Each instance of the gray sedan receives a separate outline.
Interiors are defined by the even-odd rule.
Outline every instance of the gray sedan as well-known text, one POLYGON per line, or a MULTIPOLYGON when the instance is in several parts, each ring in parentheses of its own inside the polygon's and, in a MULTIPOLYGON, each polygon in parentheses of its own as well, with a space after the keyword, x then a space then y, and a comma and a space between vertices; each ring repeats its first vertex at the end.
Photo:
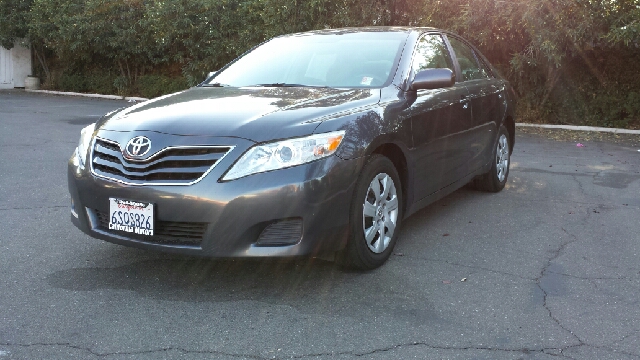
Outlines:
POLYGON ((93 237, 128 246, 212 257, 281 257, 335 254, 339 264, 367 270, 382 265, 392 252, 403 218, 470 182, 482 190, 499 192, 507 181, 515 131, 513 93, 510 86, 475 48, 454 34, 431 28, 371 28, 313 31, 276 37, 259 45, 216 72, 199 86, 109 113, 82 131, 78 147, 69 161, 68 177, 73 225, 93 237))

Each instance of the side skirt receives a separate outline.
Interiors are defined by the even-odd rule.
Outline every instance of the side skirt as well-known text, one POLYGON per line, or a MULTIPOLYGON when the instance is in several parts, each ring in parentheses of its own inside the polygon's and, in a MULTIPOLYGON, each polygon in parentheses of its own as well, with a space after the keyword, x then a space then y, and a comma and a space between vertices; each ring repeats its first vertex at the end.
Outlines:
POLYGON ((471 180, 477 176, 487 173, 491 168, 492 163, 490 161, 488 164, 457 181, 433 193, 418 201, 413 203, 409 209, 406 212, 404 217, 405 219, 419 210, 436 201, 441 199, 450 194, 461 188, 471 181, 471 180))

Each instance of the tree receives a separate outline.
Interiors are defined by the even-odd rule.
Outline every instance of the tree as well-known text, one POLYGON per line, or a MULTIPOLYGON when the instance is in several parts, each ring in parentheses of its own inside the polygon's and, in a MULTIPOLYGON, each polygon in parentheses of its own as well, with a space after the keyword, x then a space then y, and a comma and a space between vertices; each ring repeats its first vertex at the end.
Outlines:
POLYGON ((26 18, 26 14, 31 6, 32 0, 0 0, 0 45, 7 49, 11 49, 17 40, 26 37, 28 32, 28 25, 26 18))

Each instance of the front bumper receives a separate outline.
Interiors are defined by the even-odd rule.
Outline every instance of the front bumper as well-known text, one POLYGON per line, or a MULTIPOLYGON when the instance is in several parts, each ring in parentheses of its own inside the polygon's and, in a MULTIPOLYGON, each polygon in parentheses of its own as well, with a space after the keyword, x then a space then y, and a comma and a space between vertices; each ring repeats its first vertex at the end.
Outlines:
POLYGON ((72 156, 68 165, 68 184, 73 206, 71 217, 73 224, 90 236, 118 244, 140 248, 211 257, 284 257, 321 254, 339 250, 346 245, 351 201, 358 174, 363 165, 362 159, 346 160, 333 156, 295 167, 257 174, 226 182, 219 181, 222 175, 252 143, 233 139, 236 149, 199 182, 190 186, 128 185, 94 176, 88 167, 80 171, 72 156), (104 215, 109 213, 109 198, 115 198, 154 203, 156 223, 205 223, 204 232, 200 240, 187 243, 158 241, 159 237, 135 235, 108 229, 105 225, 104 215), (267 245, 257 242, 267 227, 280 221, 292 219, 301 222, 301 237, 294 243, 267 245))

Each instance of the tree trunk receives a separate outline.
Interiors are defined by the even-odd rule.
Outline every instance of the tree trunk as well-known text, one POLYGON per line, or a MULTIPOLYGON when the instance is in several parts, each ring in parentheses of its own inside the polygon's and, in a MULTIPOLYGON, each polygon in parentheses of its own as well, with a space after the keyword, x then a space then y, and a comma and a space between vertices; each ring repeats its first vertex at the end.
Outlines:
POLYGON ((52 81, 51 75, 50 71, 46 62, 46 59, 44 55, 44 51, 39 52, 37 49, 37 45, 33 44, 32 43, 32 48, 36 57, 42 68, 45 74, 46 79, 45 80, 46 85, 50 85, 52 81))
POLYGON ((556 86, 561 74, 560 69, 552 64, 548 65, 548 71, 545 86, 545 94, 540 104, 541 107, 545 105, 551 94, 556 86))

